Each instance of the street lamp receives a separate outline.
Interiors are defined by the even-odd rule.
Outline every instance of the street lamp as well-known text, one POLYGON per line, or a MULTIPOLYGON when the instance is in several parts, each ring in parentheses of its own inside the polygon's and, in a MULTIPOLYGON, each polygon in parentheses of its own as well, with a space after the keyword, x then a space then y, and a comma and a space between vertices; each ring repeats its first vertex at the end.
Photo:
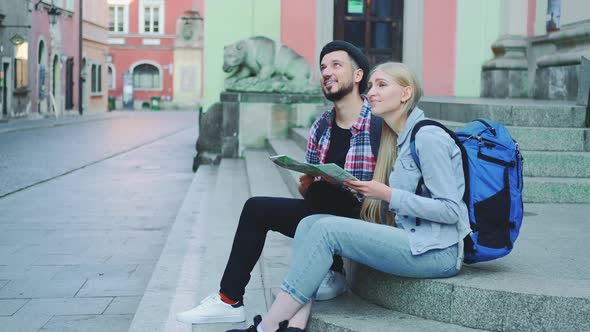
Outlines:
MULTIPOLYGON (((61 14, 61 12, 58 7, 56 7, 52 1, 50 5, 45 3, 43 5, 45 9, 46 7, 49 18, 49 21, 51 25, 55 25, 57 22, 58 18, 61 14)), ((37 10, 40 5, 41 5, 43 0, 39 0, 34 6, 34 9, 37 10)))
POLYGON ((52 4, 52 5, 47 11, 47 12, 49 16, 49 21, 51 25, 55 25, 57 23, 58 17, 59 16, 61 15, 61 11, 56 7, 52 4))

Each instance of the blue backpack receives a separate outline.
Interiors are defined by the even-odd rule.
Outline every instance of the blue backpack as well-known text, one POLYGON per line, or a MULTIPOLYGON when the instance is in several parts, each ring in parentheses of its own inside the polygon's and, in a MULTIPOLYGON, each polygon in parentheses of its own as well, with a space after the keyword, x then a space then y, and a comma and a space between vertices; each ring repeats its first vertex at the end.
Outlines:
MULTIPOLYGON (((464 262, 469 264, 491 260, 502 257, 510 253, 519 232, 523 217, 523 205, 522 200, 523 178, 522 171, 523 159, 518 149, 518 145, 502 124, 485 119, 477 119, 467 124, 461 129, 455 133, 438 122, 431 120, 423 120, 418 122, 413 129, 410 139, 410 150, 416 165, 421 168, 415 148, 415 136, 421 127, 432 125, 442 128, 450 135, 461 150, 465 180, 465 192, 463 198, 468 208, 470 224, 472 232, 464 239, 465 251, 464 262)), ((422 178, 418 184, 417 193, 423 183, 422 178)))

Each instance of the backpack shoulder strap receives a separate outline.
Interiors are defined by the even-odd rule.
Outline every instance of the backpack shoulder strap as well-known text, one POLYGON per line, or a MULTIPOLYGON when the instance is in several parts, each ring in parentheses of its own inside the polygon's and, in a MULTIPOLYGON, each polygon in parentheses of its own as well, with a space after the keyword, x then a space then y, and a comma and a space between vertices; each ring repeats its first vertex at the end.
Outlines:
POLYGON ((373 154, 377 159, 379 150, 383 122, 382 118, 371 114, 370 130, 370 143, 373 154))
POLYGON ((317 144, 324 133, 328 126, 328 123, 325 117, 322 116, 319 121, 319 123, 315 133, 315 140, 317 144))
POLYGON ((410 141, 410 151, 413 159, 419 169, 421 169, 419 159, 415 149, 415 138, 418 132, 422 127, 427 126, 435 126, 440 128, 444 130, 454 141, 461 151, 463 171, 464 171, 465 185, 465 189, 463 199, 468 205, 469 201, 469 167, 467 154, 465 149, 462 143, 459 139, 455 132, 454 132, 442 124, 436 121, 427 119, 417 122, 411 132, 410 141))

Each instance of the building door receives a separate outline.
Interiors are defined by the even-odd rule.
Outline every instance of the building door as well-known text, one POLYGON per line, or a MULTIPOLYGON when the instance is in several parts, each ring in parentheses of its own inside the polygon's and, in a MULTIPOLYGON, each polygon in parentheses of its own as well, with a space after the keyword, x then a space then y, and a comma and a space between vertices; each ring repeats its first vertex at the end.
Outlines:
POLYGON ((0 101, 2 109, 2 117, 6 118, 7 116, 8 118, 8 83, 9 63, 3 61, 0 75, 0 89, 1 91, 0 96, 1 100, 0 101))
POLYGON ((66 63, 66 87, 65 96, 66 100, 65 101, 65 110, 69 110, 73 109, 74 104, 74 100, 73 96, 74 88, 73 74, 74 70, 74 60, 71 56, 66 63))
POLYGON ((334 38, 350 42, 362 49, 369 59, 371 65, 386 61, 402 61, 403 11, 403 0, 335 0, 334 13, 334 38))
POLYGON ((50 99, 51 97, 51 103, 53 111, 57 114, 61 113, 62 102, 63 100, 61 96, 61 75, 59 59, 59 55, 54 55, 52 65, 52 79, 51 83, 52 89, 50 99))

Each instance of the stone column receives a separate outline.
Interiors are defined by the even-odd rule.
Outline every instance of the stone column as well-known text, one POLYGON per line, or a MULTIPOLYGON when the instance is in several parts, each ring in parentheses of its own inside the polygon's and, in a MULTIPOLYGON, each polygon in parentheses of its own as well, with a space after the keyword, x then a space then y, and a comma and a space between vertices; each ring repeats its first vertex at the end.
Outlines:
POLYGON ((495 57, 483 64, 481 76, 481 97, 502 98, 523 98, 527 97, 528 91, 528 78, 526 52, 527 43, 524 37, 512 35, 504 35, 491 45, 495 57))

